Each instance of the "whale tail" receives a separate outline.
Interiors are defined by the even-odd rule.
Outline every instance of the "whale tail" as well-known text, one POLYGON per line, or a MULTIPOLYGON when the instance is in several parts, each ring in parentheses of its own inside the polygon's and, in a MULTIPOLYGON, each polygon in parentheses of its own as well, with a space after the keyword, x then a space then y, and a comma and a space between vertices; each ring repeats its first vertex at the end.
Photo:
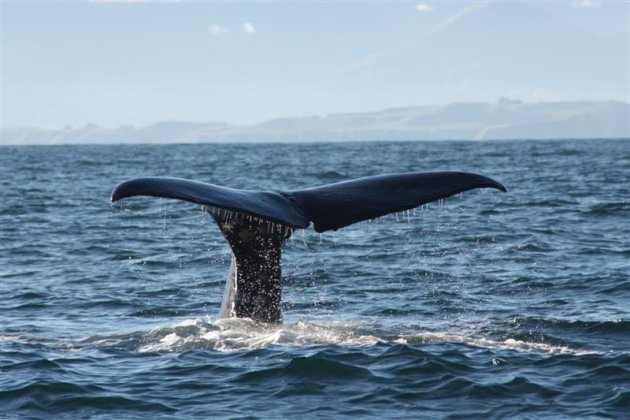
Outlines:
POLYGON ((203 205, 212 216, 232 249, 233 259, 222 309, 222 316, 248 317, 261 322, 281 322, 281 247, 295 229, 307 228, 312 222, 316 232, 335 230, 362 221, 376 218, 391 213, 407 210, 472 189, 491 188, 506 191, 505 187, 496 181, 481 175, 459 172, 393 174, 362 178, 306 189, 285 192, 240 190, 199 182, 167 177, 138 178, 121 183, 113 190, 111 202, 134 196, 150 196, 177 199, 203 205))

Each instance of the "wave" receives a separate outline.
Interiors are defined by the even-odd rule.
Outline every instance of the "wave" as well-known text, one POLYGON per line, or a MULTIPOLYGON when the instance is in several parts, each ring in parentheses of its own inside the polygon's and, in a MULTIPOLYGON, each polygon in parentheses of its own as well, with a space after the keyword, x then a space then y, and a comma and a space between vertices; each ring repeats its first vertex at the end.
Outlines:
POLYGON ((513 327, 520 328, 524 328, 537 329, 544 328, 556 330, 561 330, 576 331, 594 334, 618 334, 625 337, 630 333, 630 320, 623 320, 621 319, 602 321, 565 320, 561 319, 549 319, 537 317, 515 317, 509 322, 513 327))
POLYGON ((45 418, 54 413, 65 414, 70 410, 80 407, 84 410, 88 409, 95 410, 107 410, 111 409, 122 410, 130 410, 139 412, 154 411, 162 413, 171 413, 177 411, 167 405, 155 402, 147 402, 140 399, 134 399, 105 392, 103 388, 93 385, 82 385, 68 382, 56 381, 44 381, 46 382, 30 383, 20 387, 0 392, 0 400, 10 402, 3 408, 9 412, 16 410, 26 410, 38 412, 45 418))
POLYGON ((586 211, 586 214, 596 216, 628 216, 630 213, 630 202, 622 201, 624 202, 613 202, 601 203, 593 205, 586 211))
POLYGON ((560 337, 574 337, 579 334, 589 337, 593 335, 626 336, 630 330, 630 321, 624 320, 600 321, 560 320, 531 317, 515 317, 508 320, 472 324, 464 322, 438 330, 423 327, 417 324, 384 323, 348 320, 317 322, 300 321, 278 325, 258 323, 248 319, 231 318, 215 320, 205 317, 184 320, 172 326, 159 326, 152 329, 104 335, 95 335, 79 341, 38 340, 10 334, 0 336, 0 342, 9 343, 52 346, 58 348, 79 350, 85 348, 113 349, 140 353, 155 352, 173 352, 178 353, 196 350, 209 350, 223 352, 246 351, 276 347, 313 347, 330 345, 348 347, 374 346, 380 344, 409 345, 434 344, 459 344, 490 349, 552 354, 578 355, 597 354, 613 351, 609 348, 584 346, 585 341, 568 340, 560 337))
POLYGON ((460 326, 450 331, 442 331, 418 330, 418 326, 394 325, 384 325, 354 321, 332 321, 324 323, 317 323, 301 321, 279 325, 257 323, 248 319, 229 318, 213 321, 206 319, 187 319, 172 327, 158 327, 146 332, 139 331, 131 333, 106 336, 94 336, 82 341, 79 346, 111 347, 144 353, 149 352, 183 352, 195 350, 210 350, 224 352, 255 350, 273 347, 313 347, 331 345, 347 347, 370 346, 381 344, 408 345, 444 343, 461 344, 485 348, 526 352, 573 355, 600 354, 600 351, 578 348, 559 339, 540 334, 535 337, 514 333, 510 336, 488 337, 481 331, 460 326))

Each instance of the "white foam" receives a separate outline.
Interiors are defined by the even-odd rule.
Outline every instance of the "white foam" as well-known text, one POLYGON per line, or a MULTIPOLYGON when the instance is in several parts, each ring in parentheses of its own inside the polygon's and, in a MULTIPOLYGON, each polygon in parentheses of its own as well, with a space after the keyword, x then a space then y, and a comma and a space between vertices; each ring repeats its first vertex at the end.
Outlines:
POLYGON ((502 341, 479 337, 475 337, 468 334, 460 334, 449 332, 426 332, 413 335, 407 337, 407 341, 440 342, 450 342, 466 344, 487 348, 507 349, 528 352, 533 352, 531 351, 553 354, 587 355, 590 354, 600 354, 601 352, 586 350, 579 350, 573 349, 567 346, 561 346, 542 343, 528 342, 511 338, 506 339, 502 341))
MULTIPOLYGON (((205 318, 183 320, 171 327, 158 327, 144 332, 140 331, 124 334, 92 337, 81 342, 65 341, 56 344, 67 350, 80 351, 85 345, 103 347, 124 347, 141 352, 180 352, 198 349, 204 349, 228 352, 266 348, 271 346, 304 347, 326 345, 353 346, 372 346, 382 342, 402 345, 430 343, 460 343, 483 348, 552 354, 573 355, 578 356, 604 353, 586 349, 575 349, 568 346, 519 340, 514 338, 498 339, 484 337, 468 325, 459 325, 448 331, 423 331, 417 326, 401 325, 383 325, 354 321, 307 322, 303 321, 278 325, 258 323, 248 319, 232 318, 213 320, 205 318)), ((16 343, 31 344, 38 341, 15 335, 0 335, 0 343, 16 343)))
POLYGON ((19 343, 24 344, 28 343, 28 340, 22 337, 23 336, 13 335, 0 335, 0 343, 19 343))
POLYGON ((357 323, 339 322, 324 324, 317 324, 305 322, 277 325, 257 323, 248 319, 226 318, 209 323, 205 320, 195 319, 185 320, 179 323, 173 328, 154 329, 149 334, 155 341, 143 345, 137 350, 141 352, 162 351, 182 351, 198 348, 205 348, 220 351, 250 350, 267 347, 273 345, 298 346, 310 346, 332 344, 347 346, 365 346, 387 341, 376 336, 360 333, 357 323))
POLYGON ((477 336, 474 330, 462 330, 460 326, 451 331, 421 331, 409 333, 409 328, 392 325, 384 326, 352 321, 337 321, 318 323, 302 321, 279 325, 258 323, 248 319, 226 318, 213 321, 206 319, 189 319, 181 321, 173 327, 156 328, 145 334, 141 345, 137 350, 141 352, 168 351, 178 352, 196 349, 207 349, 221 351, 253 350, 273 346, 298 346, 303 347, 334 344, 341 346, 371 346, 379 343, 406 344, 429 343, 460 343, 484 348, 555 354, 577 355, 600 354, 601 352, 571 348, 567 346, 524 341, 511 338, 501 340, 477 336), (391 331, 392 335, 387 337, 377 334, 391 331), (395 333, 406 329, 405 333, 395 333))

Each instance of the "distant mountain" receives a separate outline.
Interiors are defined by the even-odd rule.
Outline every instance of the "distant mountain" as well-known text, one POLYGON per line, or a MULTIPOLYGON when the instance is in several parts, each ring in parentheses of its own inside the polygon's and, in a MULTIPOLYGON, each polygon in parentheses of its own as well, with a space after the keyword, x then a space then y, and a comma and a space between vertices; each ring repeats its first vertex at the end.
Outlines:
POLYGON ((595 101, 527 103, 503 98, 496 103, 457 103, 441 106, 433 106, 394 108, 376 112, 275 119, 254 125, 238 126, 225 123, 204 123, 162 122, 146 127, 123 126, 111 129, 90 125, 80 128, 67 128, 54 130, 30 128, 6 130, 2 133, 2 144, 40 144, 159 143, 246 142, 296 142, 376 140, 478 140, 495 139, 630 138, 630 104, 616 101, 595 101))

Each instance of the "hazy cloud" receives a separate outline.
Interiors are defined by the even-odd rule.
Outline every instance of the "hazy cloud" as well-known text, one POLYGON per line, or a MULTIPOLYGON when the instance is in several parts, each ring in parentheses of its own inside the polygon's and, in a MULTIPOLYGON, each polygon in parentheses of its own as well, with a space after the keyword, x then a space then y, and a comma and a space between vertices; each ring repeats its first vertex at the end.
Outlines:
MULTIPOLYGON (((358 69, 364 69, 373 72, 376 64, 385 56, 394 54, 409 48, 413 47, 424 40, 442 31, 460 20, 485 8, 493 1, 491 0, 481 0, 463 7, 445 20, 420 40, 414 40, 406 44, 400 45, 391 49, 373 53, 355 60, 349 64, 345 65, 340 69, 343 71, 358 69)), ((429 7, 433 10, 431 6, 424 4, 420 4, 416 6, 416 11, 420 6, 425 6, 429 7)))
POLYGON ((464 7, 441 23, 436 29, 432 31, 429 35, 433 35, 441 31, 454 24, 460 20, 483 9, 489 5, 492 1, 479 1, 464 7))
POLYGON ((435 8, 431 6, 423 3, 424 4, 419 4, 415 6, 415 10, 420 13, 433 11, 434 9, 435 8))
MULTIPOLYGON (((208 27, 208 32, 211 34, 216 36, 228 34, 230 31, 229 27, 226 27, 216 23, 214 23, 208 27)), ((242 33, 249 35, 253 35, 256 31, 256 30, 253 24, 249 22, 244 22, 242 25, 242 33)))
POLYGON ((247 34, 254 34, 256 30, 252 23, 248 22, 244 22, 242 26, 243 32, 247 34))
POLYGON ((547 102, 553 102, 560 101, 564 100, 560 94, 552 90, 544 88, 538 88, 533 91, 531 95, 531 99, 536 103, 547 102))
POLYGON ((216 24, 213 24, 209 26, 208 31, 213 35, 220 35, 225 34, 229 32, 229 28, 216 24))
POLYGON ((598 7, 601 5, 601 1, 595 0, 573 0, 572 2, 572 6, 576 8, 591 8, 598 7))

